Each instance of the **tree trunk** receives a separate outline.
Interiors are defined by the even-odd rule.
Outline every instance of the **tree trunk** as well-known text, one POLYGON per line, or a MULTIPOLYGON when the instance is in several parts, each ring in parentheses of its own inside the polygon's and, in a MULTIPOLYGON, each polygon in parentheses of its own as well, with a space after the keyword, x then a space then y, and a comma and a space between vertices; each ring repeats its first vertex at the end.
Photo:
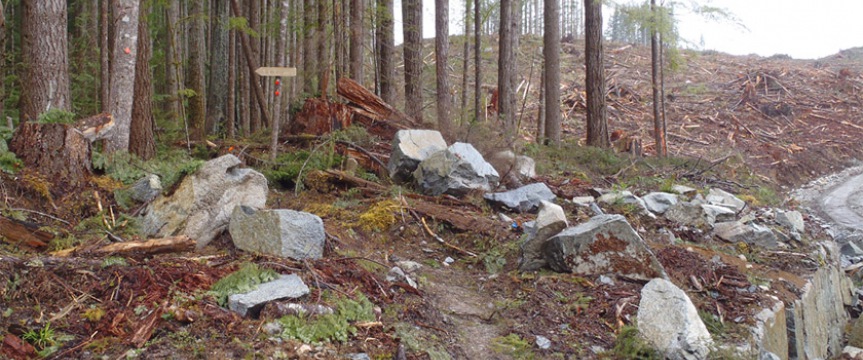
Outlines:
POLYGON ((423 110, 422 77, 423 60, 422 57, 422 11, 421 0, 403 0, 402 4, 403 20, 404 43, 405 101, 406 101, 405 112, 418 123, 423 123, 422 108, 423 110))
MULTIPOLYGON (((252 31, 260 31, 260 20, 261 0, 250 0, 246 2, 248 11, 247 15, 249 27, 252 31)), ((253 71, 258 66, 260 58, 260 45, 258 39, 252 39, 245 35, 241 35, 247 45, 250 52, 249 56, 252 60, 248 64, 256 65, 249 68, 253 71)), ((250 127, 251 133, 257 133, 263 129, 261 117, 262 106, 257 107, 253 106, 250 109, 250 127)), ((258 76, 250 72, 249 79, 251 88, 254 89, 261 87, 261 81, 258 76)), ((263 104, 266 102, 263 97, 258 104, 263 104)), ((259 96, 256 91, 253 96, 256 98, 259 96)), ((261 90, 260 97, 264 96, 263 90, 261 90)))
POLYGON ((214 16, 210 19, 211 35, 211 43, 209 55, 209 64, 210 68, 207 97, 206 133, 213 134, 220 126, 224 126, 226 114, 227 93, 228 63, 228 42, 229 0, 213 0, 213 8, 214 16))
POLYGON ((35 170, 51 182, 50 192, 55 195, 68 193, 87 183, 92 172, 91 164, 90 141, 70 124, 42 124, 34 122, 20 123, 9 145, 9 149, 17 155, 27 167, 35 170))
POLYGON ((70 84, 68 66, 67 23, 66 2, 61 0, 24 0, 23 5, 22 38, 22 59, 27 62, 23 79, 22 95, 21 121, 36 120, 40 114, 52 109, 71 111, 70 84))
POLYGON ((470 29, 471 31, 470 22, 472 0, 465 0, 464 25, 463 61, 461 95, 461 117, 463 122, 467 121, 468 111, 468 80, 470 49, 470 29))
POLYGON ((606 148, 610 146, 609 135, 607 123, 607 110, 605 100, 606 89, 603 59, 601 0, 584 0, 585 18, 585 48, 586 82, 587 128, 587 145, 606 148))
POLYGON ((329 75, 331 68, 329 40, 330 40, 330 34, 327 28, 328 23, 327 16, 329 10, 326 1, 318 1, 318 28, 316 33, 318 37, 317 42, 318 47, 317 52, 318 56, 319 72, 318 77, 320 82, 319 87, 322 97, 326 97, 328 91, 327 87, 329 80, 329 75))
POLYGON ((108 112, 110 103, 110 79, 111 71, 110 67, 111 63, 110 58, 111 47, 109 46, 110 30, 110 24, 109 20, 110 6, 108 2, 99 1, 100 12, 99 38, 100 50, 100 99, 102 112, 108 112))
POLYGON ((121 20, 117 22, 114 31, 114 49, 112 59, 110 89, 111 87, 109 113, 114 117, 115 125, 114 130, 104 146, 107 152, 128 151, 133 102, 134 102, 135 72, 138 47, 137 41, 139 8, 139 0, 119 0, 114 3, 113 14, 121 20))
MULTIPOLYGON (((276 52, 276 65, 280 67, 285 66, 285 50, 288 34, 288 21, 289 9, 290 3, 286 0, 282 0, 281 3, 280 13, 278 46, 276 52)), ((279 79, 275 91, 275 100, 271 132, 272 134, 270 157, 271 161, 275 161, 278 151, 278 141, 280 130, 280 119, 283 96, 281 92, 282 79, 279 79)))
POLYGON ((515 101, 516 103, 515 89, 512 80, 516 71, 514 41, 515 34, 518 30, 514 25, 513 15, 514 0, 500 0, 500 29, 499 48, 498 71, 498 92, 499 96, 498 105, 498 115, 504 126, 507 139, 510 140, 514 137, 515 131, 515 101))
POLYGON ((378 20, 378 24, 376 40, 379 57, 380 71, 380 96, 384 102, 391 104, 395 102, 395 71, 394 48, 393 5, 393 0, 377 0, 378 20))
POLYGON ((536 144, 546 144, 546 114, 545 109, 547 105, 546 102, 546 90, 545 86, 546 82, 546 72, 543 65, 540 77, 539 98, 539 103, 537 115, 537 125, 536 144))
POLYGON ((237 59, 236 34, 233 32, 229 32, 228 59, 227 91, 226 108, 226 137, 229 139, 236 139, 236 90, 237 59))
POLYGON ((154 117, 152 107, 153 90, 152 85, 152 73, 150 67, 150 63, 152 52, 152 43, 150 38, 148 22, 149 9, 150 5, 146 4, 140 7, 138 30, 138 50, 136 64, 134 86, 134 99, 132 110, 129 151, 144 160, 150 159, 156 155, 154 136, 154 117))
POLYGON ((362 85, 364 82, 363 61, 364 37, 365 32, 364 27, 364 0, 351 0, 350 36, 350 77, 362 85))
POLYGON ((485 119, 481 116, 481 111, 484 115, 481 98, 482 98, 481 86, 482 80, 482 61, 481 44, 482 28, 481 5, 482 0, 474 0, 474 35, 475 39, 474 44, 474 63, 475 67, 474 100, 474 121, 480 121, 485 119))
POLYGON ((307 94, 315 94, 318 89, 317 85, 318 83, 317 78, 318 72, 317 68, 318 60, 315 52, 316 48, 315 43, 317 39, 315 32, 316 26, 315 22, 316 18, 316 8, 314 0, 304 0, 303 5, 303 20, 304 24, 303 29, 304 38, 303 45, 303 76, 304 80, 303 87, 303 91, 307 94))
POLYGON ((651 65, 653 106, 654 126, 654 134, 656 155, 659 157, 666 157, 666 150, 664 134, 664 130, 662 126, 661 108, 660 79, 660 60, 659 35, 657 27, 657 21, 658 15, 655 0, 651 0, 650 4, 651 14, 654 20, 650 29, 651 35, 651 65))
MULTIPOLYGON (((250 41, 247 34, 240 32, 238 34, 246 62, 248 73, 248 78, 254 80, 246 82, 251 84, 253 93, 261 115, 265 123, 270 123, 270 118, 264 103, 265 99, 262 89, 260 85, 259 77, 255 72, 258 66, 255 58, 252 54, 252 51, 250 45, 250 41)), ((240 13, 240 9, 236 0, 230 0, 233 13, 236 17, 240 13)))
MULTIPOLYGON (((6 88, 5 84, 6 64, 6 31, 5 8, 1 0, 0 2, 0 116, 4 116, 5 112, 6 88)), ((11 129, 13 124, 10 120, 7 125, 11 129)))
POLYGON ((435 0, 435 28, 436 32, 435 45, 436 77, 437 113, 437 122, 439 130, 445 135, 449 135, 451 130, 451 121, 450 117, 451 109, 452 97, 448 78, 449 74, 447 63, 449 43, 449 28, 448 26, 449 0, 435 0))
POLYGON ((180 17, 180 1, 172 1, 169 8, 166 8, 167 25, 166 28, 168 44, 167 43, 166 58, 167 62, 166 71, 166 76, 169 92, 168 113, 169 119, 174 119, 177 124, 181 124, 183 120, 181 118, 183 103, 183 99, 180 95, 180 86, 183 82, 181 78, 181 72, 180 65, 182 62, 179 37, 178 36, 181 26, 179 21, 180 17))
POLYGON ((206 110, 205 101, 206 98, 204 76, 205 70, 205 32, 203 0, 190 0, 189 20, 191 28, 188 35, 189 45, 189 58, 187 69, 186 88, 190 89, 194 91, 194 95, 189 98, 189 109, 188 116, 190 135, 190 139, 194 141, 202 141, 205 137, 206 110))
POLYGON ((549 142, 555 145, 559 145, 561 138, 560 88, 560 40, 559 5, 558 0, 544 0, 544 49, 543 51, 545 60, 543 81, 545 89, 545 136, 549 142))

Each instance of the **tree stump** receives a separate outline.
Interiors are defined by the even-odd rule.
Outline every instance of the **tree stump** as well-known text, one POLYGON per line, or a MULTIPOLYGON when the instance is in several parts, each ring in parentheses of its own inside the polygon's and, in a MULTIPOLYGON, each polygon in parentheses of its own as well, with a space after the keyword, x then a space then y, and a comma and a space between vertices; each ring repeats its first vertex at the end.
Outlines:
POLYGON ((53 185, 52 192, 65 194, 84 185, 92 174, 91 153, 90 141, 81 132, 71 125, 65 124, 42 124, 34 122, 24 122, 19 126, 10 142, 9 147, 25 165, 45 176, 53 185))

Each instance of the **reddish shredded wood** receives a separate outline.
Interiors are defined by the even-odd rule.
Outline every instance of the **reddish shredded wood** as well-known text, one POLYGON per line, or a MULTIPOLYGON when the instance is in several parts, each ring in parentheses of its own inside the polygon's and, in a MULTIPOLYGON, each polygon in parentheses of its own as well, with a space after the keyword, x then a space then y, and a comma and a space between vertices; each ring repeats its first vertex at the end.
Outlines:
POLYGON ((302 110, 294 117, 289 130, 290 134, 304 134, 321 135, 329 133, 335 130, 342 129, 349 127, 352 123, 353 115, 350 108, 344 104, 331 102, 318 98, 309 98, 304 103, 302 110))
POLYGON ((420 126, 412 119, 385 102, 379 97, 370 91, 366 89, 360 84, 348 78, 339 78, 337 86, 337 93, 351 102, 351 104, 357 106, 365 111, 364 115, 369 116, 372 120, 397 122, 412 127, 420 126))
POLYGON ((14 244, 23 244, 30 247, 37 248, 43 248, 47 246, 50 241, 54 238, 53 234, 40 230, 37 225, 22 222, 2 216, 0 216, 0 237, 7 242, 14 244))
POLYGON ((7 333, 4 337, 2 344, 0 344, 0 353, 4 358, 15 359, 28 359, 36 357, 36 351, 34 347, 16 335, 7 333))
POLYGON ((142 348, 151 337, 164 310, 165 304, 164 304, 153 311, 141 325, 134 332, 129 342, 138 348, 142 348))

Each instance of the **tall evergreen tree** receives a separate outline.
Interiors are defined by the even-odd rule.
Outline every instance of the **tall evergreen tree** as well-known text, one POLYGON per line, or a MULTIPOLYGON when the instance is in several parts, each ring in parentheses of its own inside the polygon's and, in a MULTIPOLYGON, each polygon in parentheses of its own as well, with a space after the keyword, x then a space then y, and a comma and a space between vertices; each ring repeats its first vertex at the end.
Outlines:
POLYGON ((111 67, 110 100, 109 112, 114 116, 115 127, 104 148, 109 152, 120 151, 128 151, 132 112, 134 98, 135 72, 138 48, 137 40, 139 9, 139 0, 119 0, 114 3, 113 14, 122 20, 117 22, 114 31, 114 48, 111 67))
POLYGON ((204 75, 205 60, 206 56, 205 51, 205 26, 204 21, 205 17, 203 0, 192 0, 190 3, 190 31, 188 35, 189 39, 189 58, 187 67, 186 88, 190 89, 194 91, 194 95, 189 98, 189 109, 188 116, 190 139, 198 141, 205 139, 206 108, 205 103, 206 95, 204 75))
POLYGON ((393 7, 393 0, 377 0, 377 14, 376 45, 379 58, 378 62, 380 70, 379 94, 384 102, 391 104, 395 101, 395 71, 394 48, 393 7))
POLYGON ((350 38, 350 77, 362 85, 363 82, 363 58, 365 26, 364 21, 364 0, 351 0, 350 38))
POLYGON ((585 18, 585 53, 586 75, 587 133, 587 144, 596 147, 610 147, 610 142, 607 121, 607 110, 605 100, 606 87, 605 82, 605 75, 603 59, 602 12, 602 0, 584 0, 585 18))
POLYGON ((67 31, 67 13, 66 2, 62 0, 24 0, 23 4, 22 39, 22 57, 27 62, 23 77, 21 119, 35 121, 39 115, 51 109, 71 111, 67 31))
POLYGON ((405 99, 406 103, 405 110, 406 114, 418 123, 422 123, 423 96, 422 95, 422 69, 423 65, 422 58, 422 4, 421 0, 403 0, 402 4, 403 18, 404 45, 405 89, 405 99))
POLYGON ((448 0, 435 0, 435 19, 436 17, 435 28, 436 32, 435 45, 436 76, 437 114, 438 126, 441 132, 448 135, 451 130, 451 109, 452 97, 448 78, 449 74, 447 63, 449 48, 448 5, 448 0))
POLYGON ((140 12, 138 28, 138 49, 135 67, 134 94, 134 102, 132 108, 132 115, 129 139, 129 152, 136 155, 140 158, 146 160, 153 158, 156 154, 154 131, 155 122, 152 106, 153 98, 152 75, 150 60, 152 56, 152 44, 148 22, 151 4, 145 3, 140 6, 140 12))
POLYGON ((559 5, 558 0, 544 0, 544 48, 543 50, 545 62, 543 68, 544 74, 543 81, 545 88, 545 135, 549 142, 555 144, 559 144, 561 135, 560 90, 560 34, 559 5))

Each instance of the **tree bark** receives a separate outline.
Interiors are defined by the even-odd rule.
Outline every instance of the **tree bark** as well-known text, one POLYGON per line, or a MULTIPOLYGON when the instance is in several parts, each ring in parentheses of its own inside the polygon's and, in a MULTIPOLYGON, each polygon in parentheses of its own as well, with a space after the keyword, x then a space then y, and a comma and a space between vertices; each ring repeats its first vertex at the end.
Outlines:
POLYGON ((514 8, 519 1, 507 0, 500 0, 500 28, 498 70, 498 92, 499 96, 498 107, 498 115, 503 124, 506 134, 506 138, 511 141, 514 138, 516 122, 515 109, 516 101, 514 80, 517 69, 515 61, 515 39, 518 29, 515 25, 515 19, 514 8))
POLYGON ((393 13, 393 0, 377 0, 378 20, 378 24, 376 40, 379 57, 380 73, 380 96, 384 102, 391 104, 395 102, 395 79, 394 40, 393 13))
POLYGON ((140 12, 138 28, 138 50, 136 62, 134 89, 134 100, 132 110, 129 151, 144 160, 152 159, 156 153, 154 135, 154 117, 152 107, 153 90, 152 85, 152 72, 150 68, 150 63, 152 52, 152 44, 149 32, 148 19, 150 5, 146 4, 140 7, 140 12))
POLYGON ((110 24, 109 20, 110 6, 107 1, 99 1, 100 15, 99 36, 100 52, 100 99, 102 112, 108 112, 110 103, 110 77, 111 73, 110 64, 111 66, 110 55, 111 49, 109 45, 110 31, 110 24))
POLYGON ((436 77, 437 121, 439 130, 445 135, 449 135, 451 130, 451 121, 450 117, 451 109, 452 97, 448 78, 449 74, 447 63, 449 43, 449 29, 448 24, 449 4, 449 0, 435 0, 435 28, 436 32, 435 45, 436 77))
POLYGON ((24 0, 23 5, 22 38, 22 57, 27 63, 23 77, 21 119, 36 121, 40 114, 52 109, 71 111, 70 84, 68 66, 67 23, 66 2, 62 0, 24 0))
POLYGON ((304 81, 303 86, 303 91, 307 94, 313 94, 317 92, 318 88, 317 74, 318 76, 317 59, 315 42, 317 39, 316 34, 316 26, 315 22, 316 18, 316 8, 314 0, 304 0, 303 5, 303 32, 304 36, 303 47, 303 77, 304 81))
POLYGON ((178 38, 178 33, 181 28, 179 21, 180 1, 172 1, 169 8, 166 8, 166 20, 167 43, 166 58, 167 62, 166 71, 166 77, 169 91, 168 114, 169 118, 174 120, 178 124, 182 124, 181 113, 182 115, 183 100, 180 94, 180 86, 183 82, 181 76, 180 64, 182 63, 181 58, 180 42, 178 38))
MULTIPOLYGON (((249 44, 248 35, 244 33, 238 33, 248 69, 248 77, 251 79, 255 79, 255 81, 249 81, 252 83, 253 93, 265 123, 270 123, 267 109, 264 103, 264 96, 263 91, 258 80, 257 80, 259 76, 254 72, 257 68, 257 62, 252 55, 252 51, 249 44)), ((236 0, 230 0, 233 11, 236 17, 240 12, 240 10, 236 0)))
POLYGON ((114 3, 113 14, 119 19, 114 29, 114 47, 112 59, 110 89, 111 87, 109 113, 114 117, 115 125, 114 130, 104 146, 107 152, 128 151, 135 83, 135 65, 138 51, 137 36, 138 30, 139 0, 119 0, 114 3))
POLYGON ((236 34, 233 32, 229 32, 228 58, 227 93, 228 94, 226 102, 226 135, 228 139, 232 139, 236 138, 236 99, 237 57, 236 34))
POLYGON ((465 0, 464 24, 463 63, 461 94, 461 117, 463 122, 467 120, 468 112, 468 88, 470 47, 470 32, 471 28, 470 23, 472 0, 465 0))
POLYGON ((423 110, 422 77, 423 60, 422 57, 422 11, 421 0, 403 0, 402 5, 403 19, 404 24, 403 29, 405 42, 403 46, 404 50, 405 84, 405 112, 418 123, 423 123, 422 108, 423 110))
POLYGON ((474 120, 479 121, 484 120, 484 115, 482 118, 480 113, 484 114, 484 110, 482 108, 482 94, 481 90, 482 76, 482 63, 481 42, 482 29, 481 4, 482 0, 474 0, 474 35, 475 39, 474 44, 474 63, 475 67, 474 100, 474 120))
POLYGON ((601 0, 584 0, 585 20, 585 47, 586 81, 587 129, 587 145, 592 146, 606 148, 610 146, 609 135, 607 123, 607 110, 605 100, 606 89, 603 59, 601 0))
POLYGON ((205 137, 206 111, 205 101, 206 97, 204 76, 205 70, 205 32, 203 0, 191 0, 189 13, 190 31, 188 36, 189 44, 189 58, 187 69, 186 88, 190 89, 194 91, 194 95, 189 98, 189 109, 188 116, 190 135, 191 141, 202 141, 205 137))
POLYGON ((320 82, 319 87, 322 97, 326 97, 328 90, 329 74, 331 69, 330 52, 330 48, 329 44, 330 38, 330 34, 327 28, 328 23, 327 16, 329 10, 326 1, 318 1, 318 21, 317 26, 318 28, 316 33, 318 38, 316 41, 318 46, 317 52, 318 56, 319 72, 318 77, 320 82))
MULTIPOLYGON (((289 9, 290 3, 286 0, 282 0, 280 10, 279 33, 278 44, 276 52, 276 65, 280 67, 285 66, 285 50, 288 34, 288 21, 289 9)), ((271 132, 272 134, 270 156, 271 161, 275 161, 278 153, 278 141, 280 133, 280 119, 283 96, 281 92, 282 79, 278 79, 279 83, 276 85, 275 96, 276 94, 271 132)))
POLYGON ((651 0, 650 4, 651 14, 654 20, 650 28, 651 34, 651 66, 654 125, 654 134, 656 155, 659 157, 665 157, 667 153, 664 124, 661 109, 663 99, 660 91, 661 81, 660 66, 661 68, 659 32, 657 28, 659 16, 655 0, 651 0))
POLYGON ((545 136, 550 143, 555 145, 559 145, 561 138, 560 88, 560 24, 559 22, 560 12, 558 0, 544 0, 544 49, 543 51, 545 60, 543 81, 545 89, 545 136))
MULTIPOLYGON (((5 8, 1 0, 0 3, 0 116, 5 113, 6 88, 5 84, 6 64, 6 27, 5 8)), ((14 126, 10 120, 7 124, 10 129, 14 126)))
POLYGON ((35 122, 20 123, 9 145, 9 149, 17 155, 27 167, 35 170, 51 182, 51 191, 54 195, 63 194, 78 188, 87 183, 92 172, 91 164, 90 141, 79 131, 69 124, 43 124, 35 122))
MULTIPOLYGON (((250 127, 251 133, 257 133, 263 129, 262 118, 262 112, 265 107, 266 99, 262 88, 261 79, 255 74, 249 73, 249 79, 251 88, 256 91, 253 95, 260 98, 259 107, 250 106, 250 127), (261 88, 260 94, 257 93, 257 88, 261 88)), ((247 14, 249 28, 253 31, 260 31, 260 20, 261 0, 246 0, 248 12, 247 14)), ((252 59, 248 64, 254 64, 254 67, 250 67, 250 71, 254 71, 260 62, 260 42, 244 34, 242 36, 248 46, 250 53, 248 56, 252 59)))
POLYGON ((210 19, 211 37, 211 43, 209 55, 210 70, 208 83, 207 102, 206 133, 212 134, 220 127, 225 125, 228 92, 224 90, 228 88, 227 80, 228 76, 228 42, 229 0, 214 0, 212 3, 214 16, 210 19))
POLYGON ((350 36, 350 77, 361 84, 364 83, 363 61, 364 37, 365 32, 364 27, 364 0, 351 0, 350 36))

